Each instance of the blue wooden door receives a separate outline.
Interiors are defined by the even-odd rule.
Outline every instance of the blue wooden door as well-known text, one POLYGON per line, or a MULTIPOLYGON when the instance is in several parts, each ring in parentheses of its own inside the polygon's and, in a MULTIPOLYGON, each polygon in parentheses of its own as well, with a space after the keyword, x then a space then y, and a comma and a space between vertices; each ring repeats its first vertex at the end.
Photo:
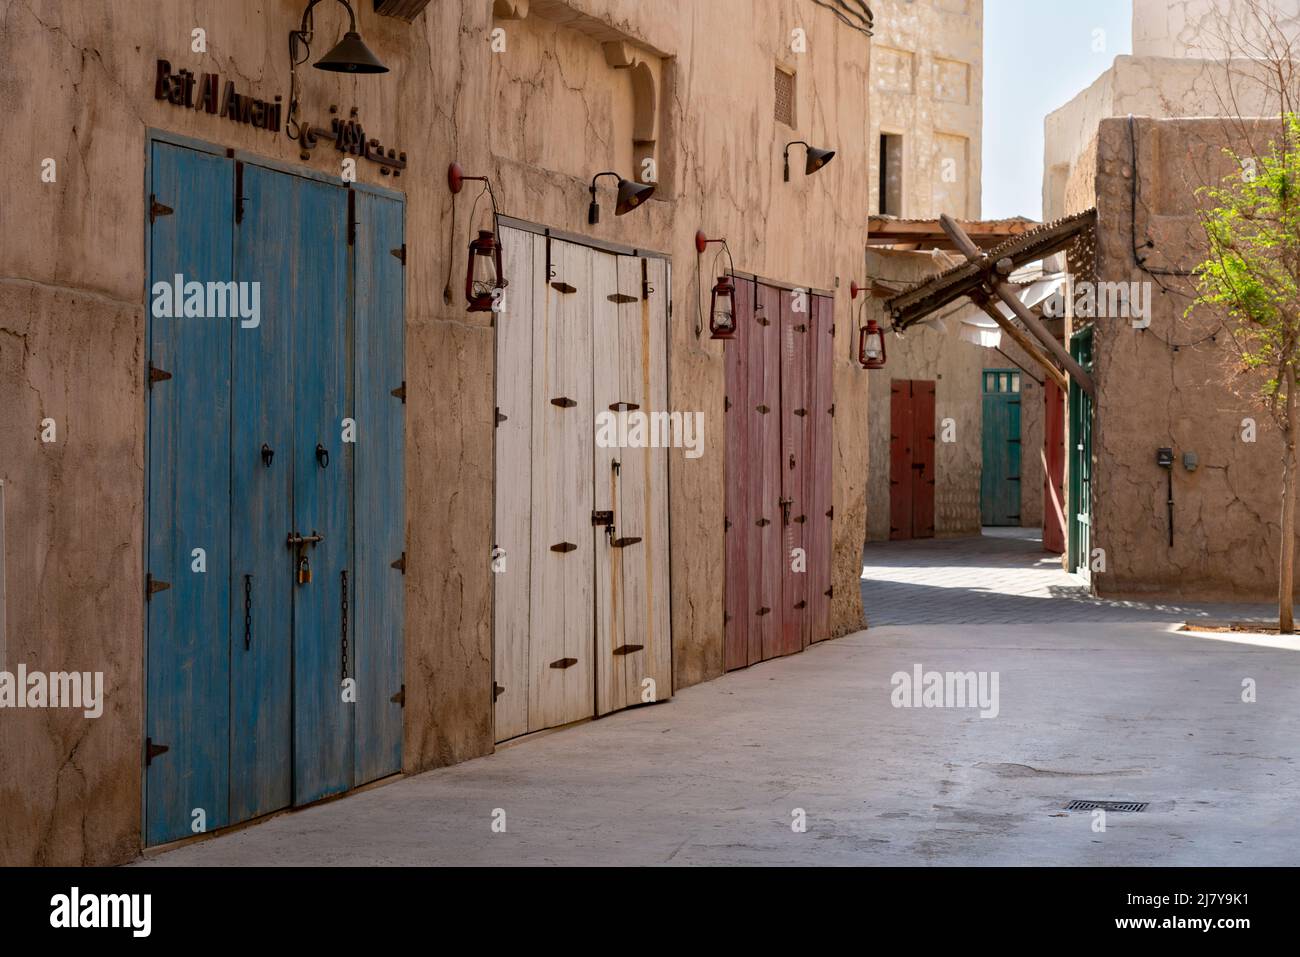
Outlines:
POLYGON ((230 650, 231 669, 230 796, 232 822, 246 820, 291 804, 292 623, 293 576, 286 538, 291 526, 293 464, 292 340, 294 309, 293 291, 296 248, 286 233, 294 211, 282 202, 285 175, 252 165, 242 166, 243 212, 235 228, 236 269, 241 282, 258 283, 260 311, 258 325, 246 328, 237 322, 233 331, 233 412, 230 441, 233 519, 231 526, 232 566, 230 650))
POLYGON ((404 440, 404 207, 399 197, 359 191, 185 147, 156 142, 151 147, 150 283, 235 283, 236 298, 256 294, 256 321, 227 308, 225 318, 169 317, 166 309, 151 310, 148 472, 147 750, 146 843, 157 844, 238 822, 293 804, 305 804, 400 770, 403 708, 404 440), (310 573, 299 580, 293 535, 319 538, 302 549, 310 573), (349 202, 355 203, 355 243, 349 237, 349 202))
POLYGON ((345 419, 355 419, 352 407, 349 250, 348 245, 348 190, 312 180, 283 176, 274 198, 291 268, 283 273, 285 312, 293 330, 292 350, 294 429, 289 455, 293 473, 292 531, 302 536, 322 535, 320 543, 304 546, 311 581, 293 584, 293 732, 294 804, 304 804, 347 789, 353 781, 353 703, 347 700, 345 680, 355 677, 350 645, 353 636, 349 605, 355 589, 352 537, 353 443, 344 441, 345 419))
POLYGON ((153 582, 147 602, 146 840, 151 845, 189 836, 199 822, 209 830, 228 821, 229 751, 230 465, 228 444, 231 410, 231 320, 166 316, 166 302, 155 303, 154 283, 229 281, 232 277, 232 166, 223 158, 159 142, 151 146, 150 304, 149 333, 147 572, 153 582))
POLYGON ((1019 526, 1021 509, 1021 400, 1019 371, 1011 369, 990 369, 983 372, 981 519, 984 526, 1019 526))
POLYGON ((351 604, 355 638, 351 646, 357 684, 356 715, 355 784, 365 783, 400 771, 403 722, 405 517, 404 510, 404 207, 399 200, 366 193, 356 194, 355 290, 355 402, 358 431, 355 447, 355 598, 351 604))

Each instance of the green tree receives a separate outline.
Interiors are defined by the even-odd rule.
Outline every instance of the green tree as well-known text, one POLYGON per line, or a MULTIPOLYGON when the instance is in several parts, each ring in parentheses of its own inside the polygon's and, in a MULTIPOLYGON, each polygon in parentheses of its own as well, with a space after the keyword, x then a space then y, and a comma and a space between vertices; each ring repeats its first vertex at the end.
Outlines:
POLYGON ((1202 187, 1200 217, 1208 242, 1209 256, 1194 270, 1198 294, 1188 312, 1200 306, 1216 308, 1222 314, 1241 380, 1258 404, 1271 415, 1283 439, 1278 603, 1280 632, 1294 632, 1293 596, 1296 533, 1297 437, 1297 366, 1300 362, 1300 149, 1300 116, 1289 111, 1281 116, 1281 134, 1264 150, 1243 157, 1231 152, 1239 167, 1216 186, 1202 187))

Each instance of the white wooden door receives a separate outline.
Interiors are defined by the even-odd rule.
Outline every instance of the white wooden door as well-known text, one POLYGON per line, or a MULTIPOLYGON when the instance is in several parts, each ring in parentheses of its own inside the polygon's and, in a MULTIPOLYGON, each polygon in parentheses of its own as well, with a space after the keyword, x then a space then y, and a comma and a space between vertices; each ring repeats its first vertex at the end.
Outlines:
POLYGON ((597 446, 598 412, 667 412, 667 314, 671 277, 665 260, 617 255, 507 227, 501 229, 504 271, 509 280, 503 310, 497 317, 496 532, 494 554, 494 697, 497 741, 672 695, 668 561, 668 448, 597 446), (612 530, 591 524, 594 510, 614 513, 612 530))
MULTIPOLYGON (((596 449, 596 509, 613 511, 614 523, 609 532, 599 536, 596 544, 597 714, 603 714, 632 705, 665 699, 671 695, 671 659, 668 573, 667 468, 669 448, 630 444, 626 447, 596 449)), ((594 337, 595 410, 629 418, 619 433, 637 434, 629 417, 667 412, 666 307, 669 292, 667 266, 663 260, 597 253, 594 337)))
POLYGON ((594 656, 593 589, 595 532, 591 523, 593 459, 592 249, 550 239, 551 276, 545 280, 541 313, 534 319, 532 517, 529 676, 529 731, 590 717, 594 709, 594 656))
POLYGON ((498 742, 529 731, 529 674, 531 547, 533 372, 534 357, 533 340, 534 316, 544 305, 544 286, 538 278, 544 268, 545 251, 532 233, 503 227, 500 231, 504 274, 509 277, 500 312, 495 317, 497 335, 496 374, 497 378, 495 536, 492 564, 494 591, 494 668, 495 736, 498 742))

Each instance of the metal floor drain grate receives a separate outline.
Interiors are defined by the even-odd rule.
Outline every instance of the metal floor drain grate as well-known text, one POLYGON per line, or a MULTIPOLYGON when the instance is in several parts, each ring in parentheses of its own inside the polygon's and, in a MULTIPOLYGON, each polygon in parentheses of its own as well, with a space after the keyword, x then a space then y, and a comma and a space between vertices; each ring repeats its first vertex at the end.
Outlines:
POLYGON ((1148 806, 1150 802, 1116 801, 1100 801, 1074 800, 1067 805, 1065 810, 1072 811, 1086 811, 1099 809, 1116 812, 1130 812, 1134 813, 1144 811, 1148 806))

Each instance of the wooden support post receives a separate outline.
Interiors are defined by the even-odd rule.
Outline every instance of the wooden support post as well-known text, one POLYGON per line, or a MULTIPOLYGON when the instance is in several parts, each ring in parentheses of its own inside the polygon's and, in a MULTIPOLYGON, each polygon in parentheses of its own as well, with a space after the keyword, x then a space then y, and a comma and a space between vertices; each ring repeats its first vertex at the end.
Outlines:
MULTIPOLYGON (((993 293, 1011 309, 1024 325, 1052 354, 1068 372, 1071 378, 1091 397, 1095 398, 1095 387, 1091 378, 1013 292, 1007 290, 1005 282, 996 269, 988 269, 985 274, 986 281, 993 293)), ((957 222, 944 213, 940 218, 941 225, 957 247, 971 262, 979 262, 984 255, 965 233, 957 222)), ((1010 264, 1006 263, 1008 273, 1010 264)))
POLYGON ((1068 380, 1064 373, 1017 327, 1011 322, 986 298, 978 298, 976 302, 990 318, 994 319, 1002 330, 1024 351, 1046 371, 1062 390, 1068 392, 1068 380))

